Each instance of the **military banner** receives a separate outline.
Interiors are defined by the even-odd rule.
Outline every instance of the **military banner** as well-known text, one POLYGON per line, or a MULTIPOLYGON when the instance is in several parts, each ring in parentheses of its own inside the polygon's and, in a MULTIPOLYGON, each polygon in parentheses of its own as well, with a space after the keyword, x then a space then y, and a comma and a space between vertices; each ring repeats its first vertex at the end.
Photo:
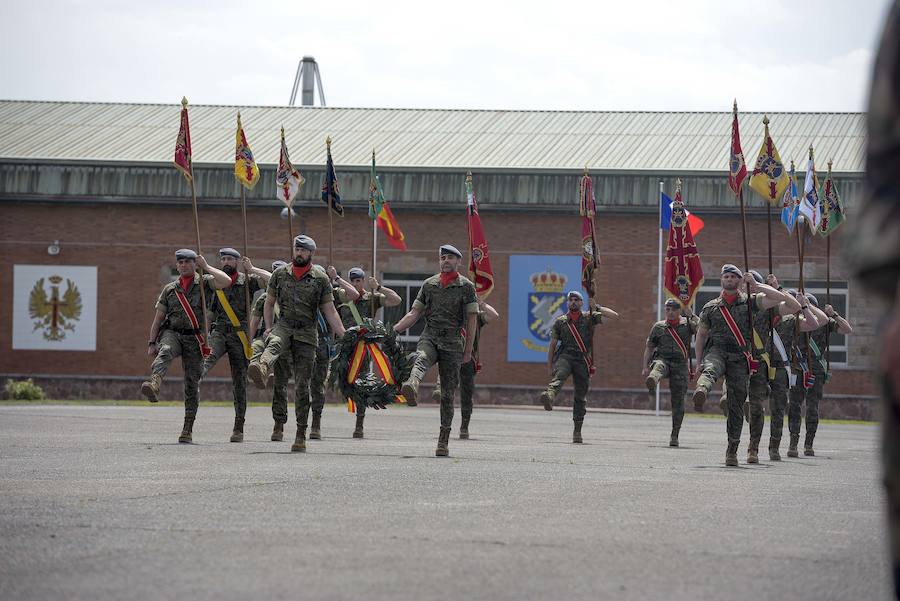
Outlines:
POLYGON ((579 289, 587 297, 581 286, 581 255, 511 255, 509 261, 509 306, 507 360, 513 362, 546 363, 551 328, 555 319, 566 312, 565 292, 572 289, 579 289))
POLYGON ((13 333, 12 348, 26 350, 63 350, 96 351, 97 309, 97 268, 93 266, 14 265, 13 284, 13 333))

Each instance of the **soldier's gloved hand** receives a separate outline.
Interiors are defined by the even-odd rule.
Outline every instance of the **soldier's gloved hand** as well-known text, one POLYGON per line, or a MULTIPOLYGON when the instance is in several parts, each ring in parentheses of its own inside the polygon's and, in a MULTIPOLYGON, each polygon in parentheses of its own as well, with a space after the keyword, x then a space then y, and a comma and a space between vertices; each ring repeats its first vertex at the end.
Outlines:
POLYGON ((246 273, 247 272, 251 272, 254 268, 249 257, 244 256, 241 260, 242 265, 246 273))

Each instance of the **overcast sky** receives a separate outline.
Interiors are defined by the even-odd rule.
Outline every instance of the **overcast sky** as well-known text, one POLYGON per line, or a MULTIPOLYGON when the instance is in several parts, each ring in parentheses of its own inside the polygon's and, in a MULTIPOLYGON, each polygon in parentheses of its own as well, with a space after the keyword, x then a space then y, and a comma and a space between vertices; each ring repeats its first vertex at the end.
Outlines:
POLYGON ((193 104, 287 105, 299 57, 312 54, 319 62, 328 106, 366 107, 597 110, 729 110, 735 96, 742 110, 829 111, 865 111, 867 90, 876 43, 889 2, 885 0, 770 0, 766 2, 619 1, 565 2, 418 1, 350 2, 214 1, 92 2, 52 1, 6 4, 0 28, 6 52, 0 63, 0 98, 13 99, 177 103, 185 94, 193 104))

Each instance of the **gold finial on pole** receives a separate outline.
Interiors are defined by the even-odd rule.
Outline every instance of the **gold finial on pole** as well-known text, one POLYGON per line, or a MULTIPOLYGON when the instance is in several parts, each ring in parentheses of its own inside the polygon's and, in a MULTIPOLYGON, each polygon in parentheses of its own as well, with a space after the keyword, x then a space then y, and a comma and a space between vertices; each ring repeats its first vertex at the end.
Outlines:
POLYGON ((589 169, 587 164, 585 164, 584 171, 584 176, 588 176, 589 174, 589 169))
POLYGON ((472 173, 470 170, 466 172, 466 180, 465 178, 466 183, 471 183, 473 178, 472 177, 472 173))
POLYGON ((809 159, 812 160, 814 159, 814 152, 812 144, 809 148, 809 159))
POLYGON ((282 124, 280 132, 281 134, 281 139, 283 140, 285 137, 285 130, 282 124))
POLYGON ((827 162, 828 172, 830 176, 832 169, 833 159, 829 159, 828 164, 827 162))
POLYGON ((736 114, 737 114, 738 110, 736 99, 735 97, 733 105, 733 113, 736 114))
POLYGON ((181 103, 183 108, 187 108, 188 104, 188 101, 186 97, 187 96, 183 96, 181 103))
POLYGON ((790 164, 791 166, 791 167, 792 172, 795 168, 795 163, 793 159, 792 159, 790 164))
POLYGON ((330 151, 332 140, 330 136, 327 136, 326 139, 326 146, 330 151))
POLYGON ((676 192, 680 192, 682 187, 682 182, 681 178, 676 178, 676 192))

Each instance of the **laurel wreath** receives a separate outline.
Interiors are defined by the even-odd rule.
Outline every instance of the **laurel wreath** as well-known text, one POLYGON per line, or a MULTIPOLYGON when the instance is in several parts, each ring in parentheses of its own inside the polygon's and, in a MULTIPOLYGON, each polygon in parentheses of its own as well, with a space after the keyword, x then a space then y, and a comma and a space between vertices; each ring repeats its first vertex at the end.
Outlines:
POLYGON ((367 318, 361 325, 348 328, 344 336, 335 342, 335 355, 332 359, 328 380, 328 385, 331 390, 338 390, 345 398, 349 398, 355 402, 376 409, 383 409, 388 405, 397 401, 397 397, 400 393, 400 386, 409 376, 413 366, 412 357, 405 352, 399 342, 395 331, 381 322, 367 318), (352 354, 357 344, 361 339, 368 343, 379 343, 390 367, 395 383, 389 384, 382 380, 378 374, 371 371, 363 372, 351 383, 347 382, 352 354))

